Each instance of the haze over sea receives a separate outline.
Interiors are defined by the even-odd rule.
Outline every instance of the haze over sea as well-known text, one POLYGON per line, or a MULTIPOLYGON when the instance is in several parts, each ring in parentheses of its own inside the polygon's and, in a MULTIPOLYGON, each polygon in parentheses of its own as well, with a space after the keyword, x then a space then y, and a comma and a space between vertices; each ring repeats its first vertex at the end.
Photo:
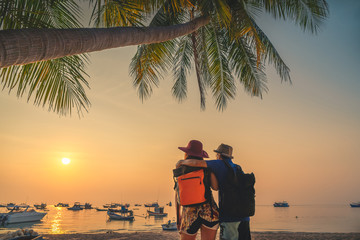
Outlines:
MULTIPOLYGON (((288 208, 275 208, 270 205, 261 205, 256 207, 256 212, 255 216, 251 218, 251 227, 252 231, 280 231, 303 232, 336 232, 341 233, 360 232, 360 208, 352 208, 346 205, 293 205, 288 208)), ((60 208, 48 206, 47 214, 41 222, 36 222, 25 224, 11 224, 6 227, 0 227, 0 234, 20 228, 31 228, 41 233, 61 234, 62 233, 97 233, 111 231, 121 232, 136 231, 157 231, 161 230, 161 225, 169 220, 175 220, 175 207, 165 206, 164 210, 168 213, 168 217, 160 218, 150 217, 146 217, 146 212, 147 208, 130 206, 130 209, 134 209, 135 220, 131 222, 127 221, 109 221, 106 212, 98 211, 94 209, 78 211, 71 211, 66 208, 60 208)), ((5 211, 2 207, 1 211, 5 211)))

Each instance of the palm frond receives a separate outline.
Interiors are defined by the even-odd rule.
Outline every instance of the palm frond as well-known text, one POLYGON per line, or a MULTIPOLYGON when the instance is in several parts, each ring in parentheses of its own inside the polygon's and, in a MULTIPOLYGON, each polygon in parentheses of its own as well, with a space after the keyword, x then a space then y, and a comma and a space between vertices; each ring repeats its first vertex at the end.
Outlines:
POLYGON ((264 72, 264 66, 261 61, 260 65, 257 64, 257 58, 250 47, 245 38, 236 39, 231 42, 229 53, 229 58, 231 69, 233 69, 236 75, 245 88, 246 92, 248 92, 253 96, 257 96, 262 97, 262 92, 267 91, 266 80, 266 76, 264 72))
POLYGON ((229 27, 231 20, 232 16, 231 13, 231 9, 227 1, 225 0, 199 0, 198 2, 199 10, 201 11, 202 15, 207 15, 211 16, 214 20, 214 21, 218 22, 219 26, 224 27, 229 27))
POLYGON ((228 100, 234 98, 236 90, 234 79, 232 75, 229 67, 228 54, 228 49, 226 35, 224 29, 218 29, 213 25, 210 30, 209 39, 208 51, 209 65, 209 71, 211 79, 211 89, 216 102, 217 109, 222 111, 226 108, 228 100))
MULTIPOLYGON (((89 101, 85 94, 84 86, 88 87, 88 84, 84 77, 88 75, 84 72, 85 65, 88 61, 87 55, 80 55, 67 57, 20 66, 14 66, 1 69, 0 80, 3 90, 7 89, 11 92, 16 91, 18 98, 27 95, 28 102, 34 98, 34 104, 44 106, 48 105, 48 109, 62 115, 71 114, 72 108, 76 108, 77 112, 81 115, 83 109, 87 110, 90 105, 89 101)), ((14 0, 12 1, 2 1, 0 5, 0 27, 3 29, 36 28, 74 28, 81 27, 80 20, 82 16, 78 5, 75 1, 49 0, 41 0, 28 1, 14 0)))
POLYGON ((105 0, 102 4, 102 0, 98 0, 94 5, 91 17, 92 20, 97 27, 103 26, 106 27, 133 26, 143 26, 142 21, 143 15, 142 13, 143 9, 143 5, 138 1, 114 0, 105 0))
POLYGON ((81 114, 83 109, 87 110, 90 105, 88 98, 86 96, 83 84, 88 87, 88 84, 82 75, 86 75, 84 70, 84 65, 87 60, 78 56, 70 56, 62 58, 46 61, 20 66, 12 66, 8 68, 3 68, 0 74, 1 84, 3 85, 3 89, 8 88, 10 92, 16 88, 17 96, 22 97, 25 93, 29 102, 33 97, 35 105, 41 105, 44 107, 48 104, 48 110, 53 111, 61 115, 72 114, 72 108, 76 108, 78 114, 81 114))
MULTIPOLYGON (((309 31, 316 34, 319 30, 320 27, 329 13, 328 3, 324 0, 299 0, 295 1, 291 0, 259 0, 265 10, 271 14, 275 18, 281 18, 285 20, 289 19, 294 21, 297 24, 305 31, 309 31)), ((258 0, 249 0, 249 2, 253 2, 258 0)))
POLYGON ((167 71, 168 67, 171 65, 174 48, 174 41, 168 41, 166 42, 144 45, 139 46, 137 51, 135 55, 132 59, 130 66, 130 74, 134 79, 133 84, 137 89, 139 97, 142 101, 150 97, 152 93, 152 86, 158 86, 159 82, 159 78, 161 78, 163 73, 167 71))
POLYGON ((231 7, 232 17, 231 25, 229 31, 230 35, 234 38, 238 39, 246 36, 247 38, 252 39, 254 44, 254 48, 256 52, 257 60, 257 65, 259 66, 261 59, 261 57, 264 51, 264 47, 256 28, 248 12, 244 3, 236 1, 232 1, 231 7))
POLYGON ((268 64, 273 64, 277 72, 281 79, 281 81, 285 81, 285 82, 289 81, 291 84, 290 70, 281 57, 269 39, 263 31, 259 28, 257 24, 253 20, 253 25, 254 25, 261 41, 263 43, 264 49, 264 60, 268 60, 268 64))
MULTIPOLYGON (((150 97, 152 93, 152 87, 155 86, 157 87, 159 83, 159 78, 162 78, 162 74, 166 72, 173 63, 173 57, 175 53, 175 46, 176 40, 172 40, 172 41, 138 46, 137 51, 130 64, 130 75, 134 78, 133 83, 134 87, 137 88, 138 95, 142 101, 150 97)), ((175 15, 170 12, 171 10, 168 0, 164 4, 153 17, 150 23, 150 26, 167 25, 177 22, 182 16, 182 14, 175 15)))
POLYGON ((174 57, 174 66, 173 70, 174 74, 175 82, 172 88, 172 93, 175 98, 180 102, 187 97, 187 76, 191 68, 191 60, 193 57, 193 52, 191 46, 191 40, 189 36, 183 36, 179 41, 177 50, 174 57))

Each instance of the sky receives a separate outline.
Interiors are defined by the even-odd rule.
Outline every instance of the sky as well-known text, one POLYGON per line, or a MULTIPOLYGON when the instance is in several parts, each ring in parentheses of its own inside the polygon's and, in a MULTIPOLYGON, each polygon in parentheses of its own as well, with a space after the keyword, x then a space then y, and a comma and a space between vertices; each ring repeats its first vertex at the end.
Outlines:
POLYGON ((234 162, 241 165, 245 172, 254 172, 256 179, 256 203, 263 205, 285 200, 294 205, 309 204, 347 204, 352 201, 360 201, 358 186, 360 179, 360 79, 358 75, 360 67, 360 1, 352 0, 341 1, 329 0, 330 15, 317 36, 304 32, 292 23, 273 19, 266 14, 259 16, 258 22, 291 70, 292 84, 282 82, 270 65, 266 70, 269 92, 261 99, 249 96, 238 83, 236 99, 230 102, 225 112, 218 112, 211 96, 207 95, 207 109, 201 112, 195 74, 189 77, 188 98, 180 105, 171 95, 172 77, 169 73, 162 81, 149 100, 141 103, 129 75, 129 64, 137 47, 127 47, 91 53, 91 63, 87 68, 90 86, 87 93, 92 105, 89 111, 80 118, 75 114, 70 117, 61 117, 40 107, 36 107, 6 90, 0 92, 0 203, 15 202, 39 203, 76 202, 90 202, 97 204, 117 202, 142 203, 156 201, 163 203, 173 200, 173 187, 172 170, 178 160, 184 157, 178 146, 187 146, 188 140, 201 140, 211 159, 215 158, 214 149, 223 142, 234 147, 234 162), (71 158, 71 164, 62 165, 61 158, 71 158))

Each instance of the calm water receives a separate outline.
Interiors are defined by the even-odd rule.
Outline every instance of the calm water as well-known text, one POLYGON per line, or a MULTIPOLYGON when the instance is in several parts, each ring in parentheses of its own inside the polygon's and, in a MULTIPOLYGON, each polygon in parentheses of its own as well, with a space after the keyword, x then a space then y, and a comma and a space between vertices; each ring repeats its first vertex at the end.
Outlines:
MULTIPOLYGON (((257 206, 255 216, 251 218, 251 227, 252 231, 283 231, 306 232, 360 232, 360 208, 351 208, 345 205, 321 205, 311 206, 308 205, 304 206, 291 206, 288 208, 275 208, 272 206, 257 206)), ((19 224, 9 225, 5 228, 1 226, 0 233, 20 228, 31 228, 41 233, 88 233, 105 232, 109 230, 118 231, 157 231, 161 230, 161 225, 167 221, 175 219, 175 207, 165 206, 165 212, 169 213, 168 217, 160 218, 150 217, 146 217, 146 207, 130 207, 130 209, 134 209, 135 221, 131 222, 125 221, 109 221, 106 212, 95 211, 96 209, 76 211, 71 211, 64 208, 56 208, 52 206, 48 206, 47 214, 41 222, 26 224, 19 224)), ((0 211, 4 212, 5 208, 0 208, 0 211)))

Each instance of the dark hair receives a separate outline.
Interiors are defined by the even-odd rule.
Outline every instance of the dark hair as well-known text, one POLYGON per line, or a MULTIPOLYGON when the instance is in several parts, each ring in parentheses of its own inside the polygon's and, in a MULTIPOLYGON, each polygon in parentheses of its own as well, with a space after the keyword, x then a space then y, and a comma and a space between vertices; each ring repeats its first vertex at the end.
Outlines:
POLYGON ((186 159, 192 159, 203 160, 203 158, 201 157, 196 156, 192 156, 188 155, 186 159))

